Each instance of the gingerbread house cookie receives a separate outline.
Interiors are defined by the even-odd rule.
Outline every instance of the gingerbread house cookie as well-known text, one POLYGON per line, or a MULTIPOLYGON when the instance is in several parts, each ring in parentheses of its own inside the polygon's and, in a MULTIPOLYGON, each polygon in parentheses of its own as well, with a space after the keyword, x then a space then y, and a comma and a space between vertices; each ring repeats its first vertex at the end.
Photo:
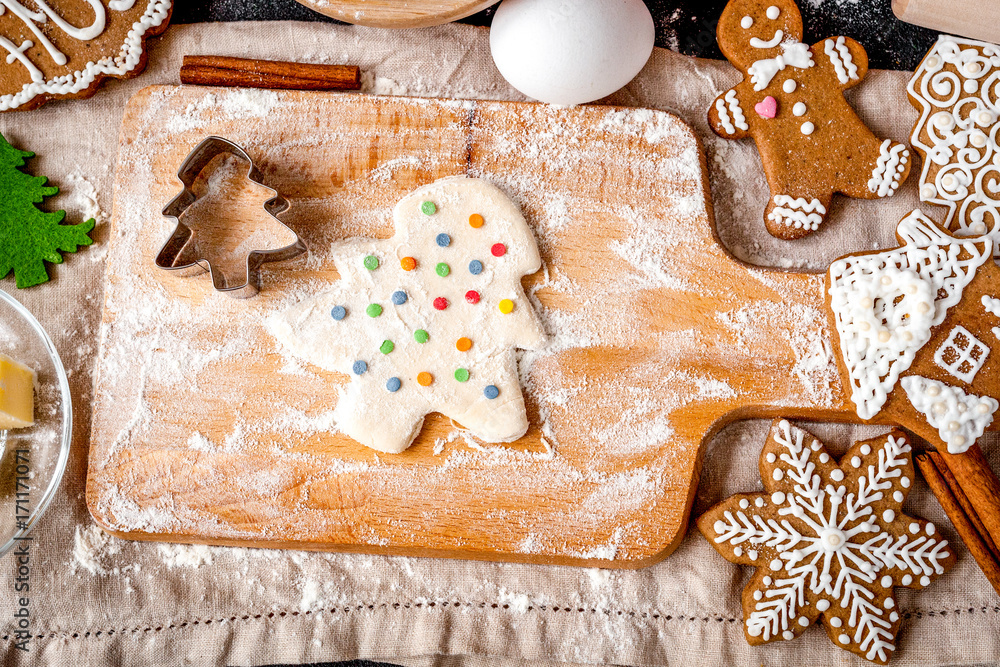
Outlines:
POLYGON ((921 171, 919 194, 922 201, 946 208, 944 227, 961 236, 980 236, 989 233, 996 242, 1000 237, 1000 148, 997 143, 1000 113, 997 84, 1000 73, 1000 47, 985 42, 942 35, 917 68, 908 85, 909 99, 921 114, 912 132, 911 143, 924 159, 921 171))
POLYGON ((708 122, 717 135, 729 139, 753 137, 760 153, 771 194, 764 216, 767 231, 780 239, 797 239, 817 230, 825 222, 833 193, 868 199, 891 196, 909 174, 909 151, 901 144, 876 137, 843 98, 843 91, 860 83, 867 73, 868 58, 862 45, 847 37, 829 37, 810 47, 802 43, 803 29, 800 12, 792 0, 730 0, 720 19, 717 31, 719 46, 728 60, 744 74, 744 80, 718 97, 709 109, 708 122))
POLYGON ((0 10, 0 52, 7 56, 0 61, 0 110, 28 110, 54 98, 79 98, 92 96, 103 77, 127 78, 142 72, 146 63, 145 40, 162 32, 168 24, 172 6, 171 0, 38 0, 28 4, 16 0, 4 0, 0 10))
POLYGON ((901 424, 953 454, 968 450, 994 421, 1000 393, 1000 269, 993 261, 993 240, 988 236, 959 239, 943 231, 918 211, 913 211, 900 222, 896 231, 902 247, 884 251, 852 255, 837 260, 829 267, 827 282, 830 317, 834 328, 842 379, 849 389, 859 417, 901 424))

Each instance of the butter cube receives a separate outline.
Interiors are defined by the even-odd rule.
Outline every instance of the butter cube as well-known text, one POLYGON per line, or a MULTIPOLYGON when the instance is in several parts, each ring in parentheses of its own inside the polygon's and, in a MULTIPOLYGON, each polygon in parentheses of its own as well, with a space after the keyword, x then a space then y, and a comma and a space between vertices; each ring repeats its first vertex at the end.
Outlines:
POLYGON ((34 422, 33 416, 34 408, 34 386, 36 374, 33 370, 4 354, 0 353, 0 430, 20 428, 31 426, 34 422))

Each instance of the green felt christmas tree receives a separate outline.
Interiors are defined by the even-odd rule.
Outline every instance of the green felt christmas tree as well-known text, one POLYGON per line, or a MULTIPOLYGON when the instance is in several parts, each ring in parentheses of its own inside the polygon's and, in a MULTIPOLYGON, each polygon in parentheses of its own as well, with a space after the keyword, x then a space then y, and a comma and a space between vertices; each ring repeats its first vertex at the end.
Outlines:
POLYGON ((47 178, 43 176, 32 176, 21 171, 26 159, 33 157, 35 153, 17 150, 0 135, 0 278, 5 277, 13 270, 18 288, 30 287, 50 280, 44 262, 59 263, 63 261, 61 252, 76 252, 79 245, 90 245, 93 241, 88 235, 95 225, 94 219, 74 225, 61 225, 66 211, 44 212, 35 205, 59 192, 58 187, 46 186, 47 178))

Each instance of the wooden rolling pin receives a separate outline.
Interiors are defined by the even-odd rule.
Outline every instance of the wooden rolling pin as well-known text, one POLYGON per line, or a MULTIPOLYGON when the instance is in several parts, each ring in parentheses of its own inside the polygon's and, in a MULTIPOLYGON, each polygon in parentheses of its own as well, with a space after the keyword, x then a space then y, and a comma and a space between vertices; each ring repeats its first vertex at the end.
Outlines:
POLYGON ((892 0, 892 8, 897 18, 903 21, 949 34, 983 40, 993 43, 1000 43, 1000 3, 995 0, 892 0))

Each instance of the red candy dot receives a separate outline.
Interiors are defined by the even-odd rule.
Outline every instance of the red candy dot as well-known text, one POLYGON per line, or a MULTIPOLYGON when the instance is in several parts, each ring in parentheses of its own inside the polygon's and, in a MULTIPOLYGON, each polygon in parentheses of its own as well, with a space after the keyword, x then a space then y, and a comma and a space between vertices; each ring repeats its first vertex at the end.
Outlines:
POLYGON ((434 299, 433 304, 434 308, 438 310, 445 310, 448 306, 448 302, 446 298, 442 297, 438 297, 434 299))
POLYGON ((502 243, 495 243, 491 248, 491 252, 493 256, 497 257, 501 257, 505 255, 507 250, 506 246, 502 243))
POLYGON ((474 290, 469 290, 465 295, 465 300, 471 304, 477 304, 480 300, 480 294, 474 290))

